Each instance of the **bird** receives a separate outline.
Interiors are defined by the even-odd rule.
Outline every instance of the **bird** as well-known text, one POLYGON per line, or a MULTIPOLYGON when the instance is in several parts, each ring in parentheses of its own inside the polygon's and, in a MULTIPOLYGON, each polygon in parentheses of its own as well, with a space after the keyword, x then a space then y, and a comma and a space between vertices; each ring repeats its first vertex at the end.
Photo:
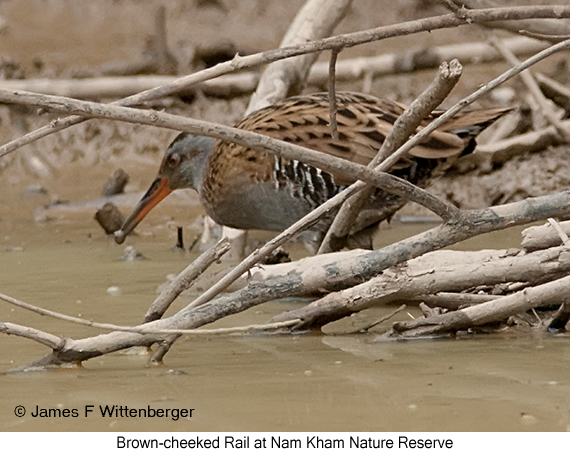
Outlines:
MULTIPOLYGON (((157 203, 174 190, 190 188, 195 190, 206 213, 218 224, 238 229, 284 230, 355 181, 341 174, 332 174, 302 162, 255 150, 234 143, 181 132, 169 145, 160 166, 157 177, 119 230, 115 232, 115 241, 120 244, 157 203)), ((333 138, 330 125, 329 93, 317 93, 294 96, 254 112, 237 124, 237 128, 262 134, 361 164, 367 165, 376 154, 398 118, 407 108, 404 104, 366 94, 351 92, 337 92, 336 97, 337 137, 333 138)), ((512 109, 506 107, 461 111, 433 132, 398 161, 389 172, 420 187, 426 187, 431 179, 445 172, 457 158, 473 151, 476 145, 475 138, 483 130, 512 109)), ((381 221, 390 219, 407 201, 381 189, 376 189, 357 217, 345 244, 350 248, 372 249, 372 236, 381 221)), ((336 212, 331 212, 300 236, 310 252, 316 252, 336 212)), ((422 123, 418 130, 442 114, 445 110, 434 110, 422 123)))

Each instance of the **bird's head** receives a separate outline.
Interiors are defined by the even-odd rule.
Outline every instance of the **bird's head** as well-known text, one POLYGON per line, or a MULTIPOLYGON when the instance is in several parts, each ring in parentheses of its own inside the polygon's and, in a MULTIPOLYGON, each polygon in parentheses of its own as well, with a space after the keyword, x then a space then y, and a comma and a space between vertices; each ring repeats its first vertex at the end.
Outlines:
POLYGON ((162 161, 157 177, 126 220, 119 231, 115 231, 115 241, 120 244, 124 242, 126 237, 158 203, 174 190, 184 188, 192 188, 199 191, 208 158, 215 147, 213 138, 180 133, 169 146, 162 161))

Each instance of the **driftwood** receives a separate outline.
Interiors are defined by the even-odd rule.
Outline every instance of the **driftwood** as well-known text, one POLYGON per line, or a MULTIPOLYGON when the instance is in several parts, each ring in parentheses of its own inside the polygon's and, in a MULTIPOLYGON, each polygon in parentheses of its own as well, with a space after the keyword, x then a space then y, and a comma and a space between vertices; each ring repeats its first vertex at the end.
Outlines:
MULTIPOLYGON (((551 223, 547 223, 544 225, 530 227, 522 231, 522 245, 524 249, 530 252, 555 246, 559 246, 562 242, 561 234, 555 228, 551 223)), ((559 223, 560 227, 565 234, 570 234, 570 221, 564 221, 559 223)))
POLYGON ((463 309, 409 322, 398 322, 394 324, 392 333, 401 337, 416 337, 420 335, 437 335, 469 328, 487 323, 502 321, 510 316, 532 309, 553 304, 567 303, 570 299, 570 276, 566 276, 559 279, 534 287, 530 287, 499 299, 493 300, 483 304, 468 307, 463 309))
MULTIPOLYGON (((354 285, 371 278, 390 267, 425 253, 451 244, 478 234, 550 217, 553 211, 570 213, 570 191, 496 207, 469 212, 462 224, 444 224, 426 232, 381 249, 354 256, 350 259, 343 259, 319 268, 313 268, 311 279, 295 273, 259 283, 252 283, 247 287, 234 293, 218 296, 215 300, 197 307, 190 305, 168 318, 151 322, 138 327, 116 327, 119 331, 79 340, 62 338, 50 343, 49 335, 41 338, 42 343, 49 343, 53 352, 26 368, 57 366, 75 363, 132 346, 147 346, 165 339, 181 329, 193 329, 227 315, 239 312, 269 300, 314 293, 323 290, 334 291, 354 285)), ((8 334, 23 334, 21 330, 11 324, 0 324, 0 329, 8 334)), ((340 311, 333 315, 328 311, 327 318, 338 318, 352 312, 351 307, 342 306, 340 311)), ((556 250, 547 256, 558 265, 556 250)), ((27 337, 34 338, 38 333, 30 333, 27 337)), ((307 323, 308 318, 304 317, 302 322, 307 323)))
POLYGON ((444 292, 459 292, 483 285, 490 286, 515 282, 524 282, 532 285, 542 282, 546 278, 556 278, 567 273, 570 268, 570 252, 564 246, 525 255, 517 256, 506 250, 487 250, 480 252, 466 252, 438 251, 421 256, 376 277, 363 284, 328 295, 304 307, 274 317, 271 322, 277 322, 299 318, 304 320, 294 327, 298 329, 320 326, 350 313, 381 304, 407 301, 423 295, 444 292))

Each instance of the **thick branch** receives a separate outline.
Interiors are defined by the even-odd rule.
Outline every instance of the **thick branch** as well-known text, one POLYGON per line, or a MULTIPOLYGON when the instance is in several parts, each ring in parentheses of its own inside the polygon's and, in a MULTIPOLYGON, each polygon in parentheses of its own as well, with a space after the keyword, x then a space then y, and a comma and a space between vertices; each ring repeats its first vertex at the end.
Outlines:
POLYGON ((531 309, 556 303, 568 303, 570 290, 570 275, 557 280, 546 283, 539 286, 527 288, 510 295, 478 305, 471 306, 460 310, 407 322, 398 322, 393 325, 393 335, 399 337, 416 337, 420 335, 431 335, 447 333, 491 322, 502 321, 511 316, 531 309))
POLYGON ((15 324, 8 322, 0 322, 0 333, 28 338, 48 347, 55 351, 57 351, 61 349, 65 343, 65 339, 33 328, 15 324))
POLYGON ((392 269, 389 273, 380 275, 364 283, 342 291, 332 293, 301 308, 275 316, 271 321, 276 322, 298 318, 304 319, 301 323, 295 325, 295 329, 317 327, 336 319, 367 308, 376 305, 410 300, 419 295, 423 296, 440 292, 458 292, 482 285, 492 285, 510 282, 522 282, 539 283, 548 275, 551 279, 570 270, 570 253, 564 246, 521 256, 513 256, 502 250, 492 251, 466 252, 444 251, 429 253, 408 262, 403 266, 392 269))
MULTIPOLYGON (((554 246, 559 246, 562 242, 560 235, 553 227, 551 223, 547 223, 539 226, 532 226, 522 231, 522 245, 524 249, 530 252, 554 246)), ((570 234, 570 221, 566 221, 559 223, 559 225, 564 233, 570 234)))

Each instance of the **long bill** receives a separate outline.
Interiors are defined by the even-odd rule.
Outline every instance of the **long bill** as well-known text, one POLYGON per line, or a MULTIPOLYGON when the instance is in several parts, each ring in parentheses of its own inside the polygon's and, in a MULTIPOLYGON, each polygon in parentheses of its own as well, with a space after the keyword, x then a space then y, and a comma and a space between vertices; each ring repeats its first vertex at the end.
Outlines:
POLYGON ((168 187, 168 179, 157 177, 148 190, 135 207, 120 229, 114 233, 114 239, 117 244, 122 244, 128 235, 152 209, 156 205, 169 194, 174 191, 168 187))

